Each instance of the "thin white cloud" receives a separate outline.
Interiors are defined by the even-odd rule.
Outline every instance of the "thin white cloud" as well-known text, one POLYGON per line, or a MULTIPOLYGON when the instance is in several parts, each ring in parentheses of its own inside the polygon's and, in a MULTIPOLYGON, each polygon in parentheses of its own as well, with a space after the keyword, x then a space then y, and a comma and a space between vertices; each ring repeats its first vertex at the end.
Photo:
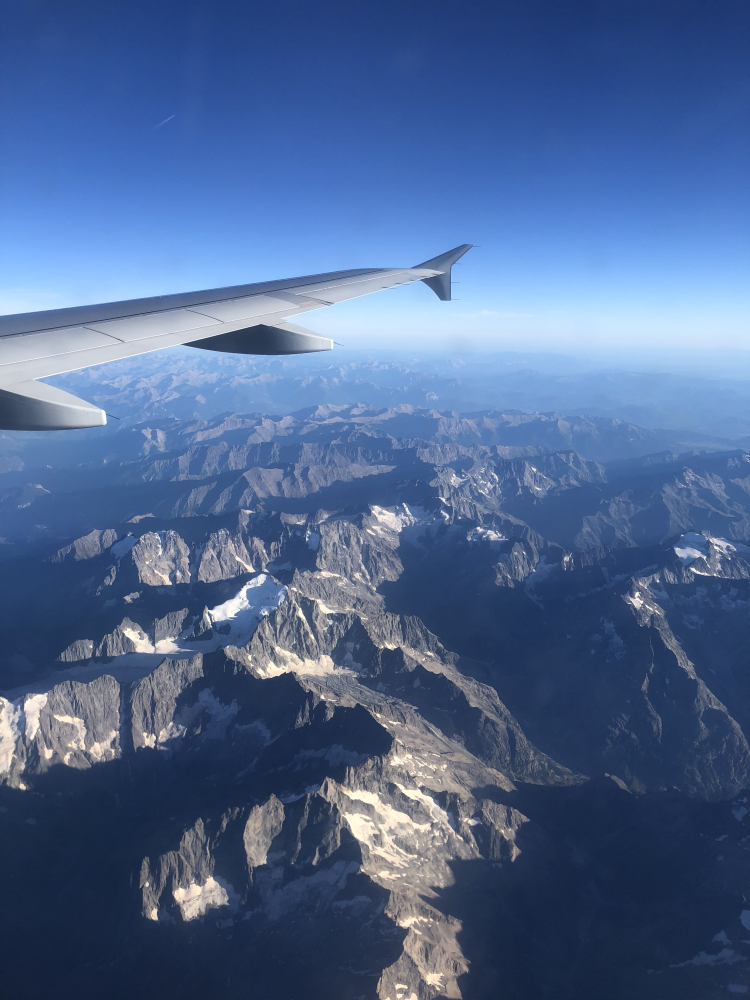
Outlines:
POLYGON ((503 319, 529 319, 538 318, 538 314, 514 312, 505 312, 497 310, 483 309, 476 312, 469 313, 457 314, 461 319, 474 319, 492 317, 503 319))
POLYGON ((172 114, 161 122, 154 126, 152 130, 156 130, 160 128, 176 117, 176 114, 172 114))

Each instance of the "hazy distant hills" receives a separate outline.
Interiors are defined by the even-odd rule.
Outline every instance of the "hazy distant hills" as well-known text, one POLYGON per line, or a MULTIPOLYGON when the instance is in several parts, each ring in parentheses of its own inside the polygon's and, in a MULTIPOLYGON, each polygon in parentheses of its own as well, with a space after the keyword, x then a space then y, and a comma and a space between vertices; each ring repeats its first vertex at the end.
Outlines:
POLYGON ((750 436, 750 383, 746 359, 720 367, 716 362, 679 371, 669 366, 680 358, 666 359, 663 371, 652 364, 648 370, 552 355, 505 353, 444 356, 423 352, 366 352, 338 348, 332 353, 285 358, 265 358, 218 355, 188 348, 178 348, 56 377, 53 382, 92 400, 123 420, 141 420, 148 417, 209 418, 225 412, 256 412, 283 414, 323 403, 338 404, 364 403, 375 407, 394 407, 402 404, 462 412, 500 409, 612 417, 647 428, 690 431, 697 441, 714 438, 736 441, 750 436))
POLYGON ((428 382, 439 397, 436 373, 387 365, 338 382, 363 398, 338 400, 332 382, 307 388, 293 373, 255 384, 277 393, 277 404, 195 416, 183 411, 240 376, 198 366, 180 381, 117 374, 97 391, 118 398, 124 421, 104 434, 14 436, 0 481, 2 626, 0 764, 5 894, 3 980, 12 996, 298 998, 548 998, 552 1000, 717 997, 750 991, 750 679, 750 454, 741 448, 698 449, 690 428, 665 431, 596 412, 482 405, 483 381, 472 375, 476 407, 415 399, 428 382))

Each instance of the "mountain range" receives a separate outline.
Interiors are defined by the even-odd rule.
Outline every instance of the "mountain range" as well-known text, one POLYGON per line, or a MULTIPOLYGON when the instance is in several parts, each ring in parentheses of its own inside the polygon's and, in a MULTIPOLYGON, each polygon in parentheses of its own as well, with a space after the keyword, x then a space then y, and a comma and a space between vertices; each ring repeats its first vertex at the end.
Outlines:
POLYGON ((666 431, 610 415, 333 400, 273 412, 181 413, 189 394, 143 400, 143 382, 120 385, 123 422, 106 433, 9 437, 0 484, 3 639, 0 655, 0 822, 4 836, 3 979, 9 995, 131 998, 136 995, 244 998, 599 1000, 714 998, 750 992, 750 681, 747 674, 750 597, 750 458, 739 435, 701 443, 689 426, 666 431))

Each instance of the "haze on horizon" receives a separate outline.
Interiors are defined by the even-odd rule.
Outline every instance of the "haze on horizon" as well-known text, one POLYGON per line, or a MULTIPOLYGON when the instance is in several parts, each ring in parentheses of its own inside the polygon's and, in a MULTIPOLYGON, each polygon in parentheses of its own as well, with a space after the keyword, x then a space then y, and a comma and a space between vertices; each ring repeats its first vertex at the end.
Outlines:
POLYGON ((423 288, 409 287, 350 303, 315 318, 312 327, 351 347, 436 347, 451 350, 668 351, 677 349, 743 351, 748 348, 750 118, 749 9, 741 2, 552 2, 446 4, 387 2, 356 10, 339 1, 312 6, 295 0, 272 6, 231 2, 187 8, 178 2, 97 4, 86 0, 69 9, 11 3, 2 14, 0 204, 4 225, 0 311, 8 313, 254 281, 352 267, 409 265, 467 240, 479 245, 456 270, 455 302, 442 305, 423 288))

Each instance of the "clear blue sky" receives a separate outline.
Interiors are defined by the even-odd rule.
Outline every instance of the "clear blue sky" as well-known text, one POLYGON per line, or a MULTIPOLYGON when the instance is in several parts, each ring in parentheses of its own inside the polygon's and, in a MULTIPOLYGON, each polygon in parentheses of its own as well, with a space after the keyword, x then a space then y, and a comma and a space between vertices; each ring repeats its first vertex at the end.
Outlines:
POLYGON ((619 2, 386 0, 376 3, 281 0, 258 2, 144 0, 6 0, 1 23, 0 312, 10 312, 184 290, 358 266, 410 265, 465 241, 481 244, 457 271, 456 301, 444 306, 422 286, 400 289, 317 314, 309 325, 354 347, 383 342, 502 348, 638 344, 750 347, 750 5, 744 0, 619 2))

